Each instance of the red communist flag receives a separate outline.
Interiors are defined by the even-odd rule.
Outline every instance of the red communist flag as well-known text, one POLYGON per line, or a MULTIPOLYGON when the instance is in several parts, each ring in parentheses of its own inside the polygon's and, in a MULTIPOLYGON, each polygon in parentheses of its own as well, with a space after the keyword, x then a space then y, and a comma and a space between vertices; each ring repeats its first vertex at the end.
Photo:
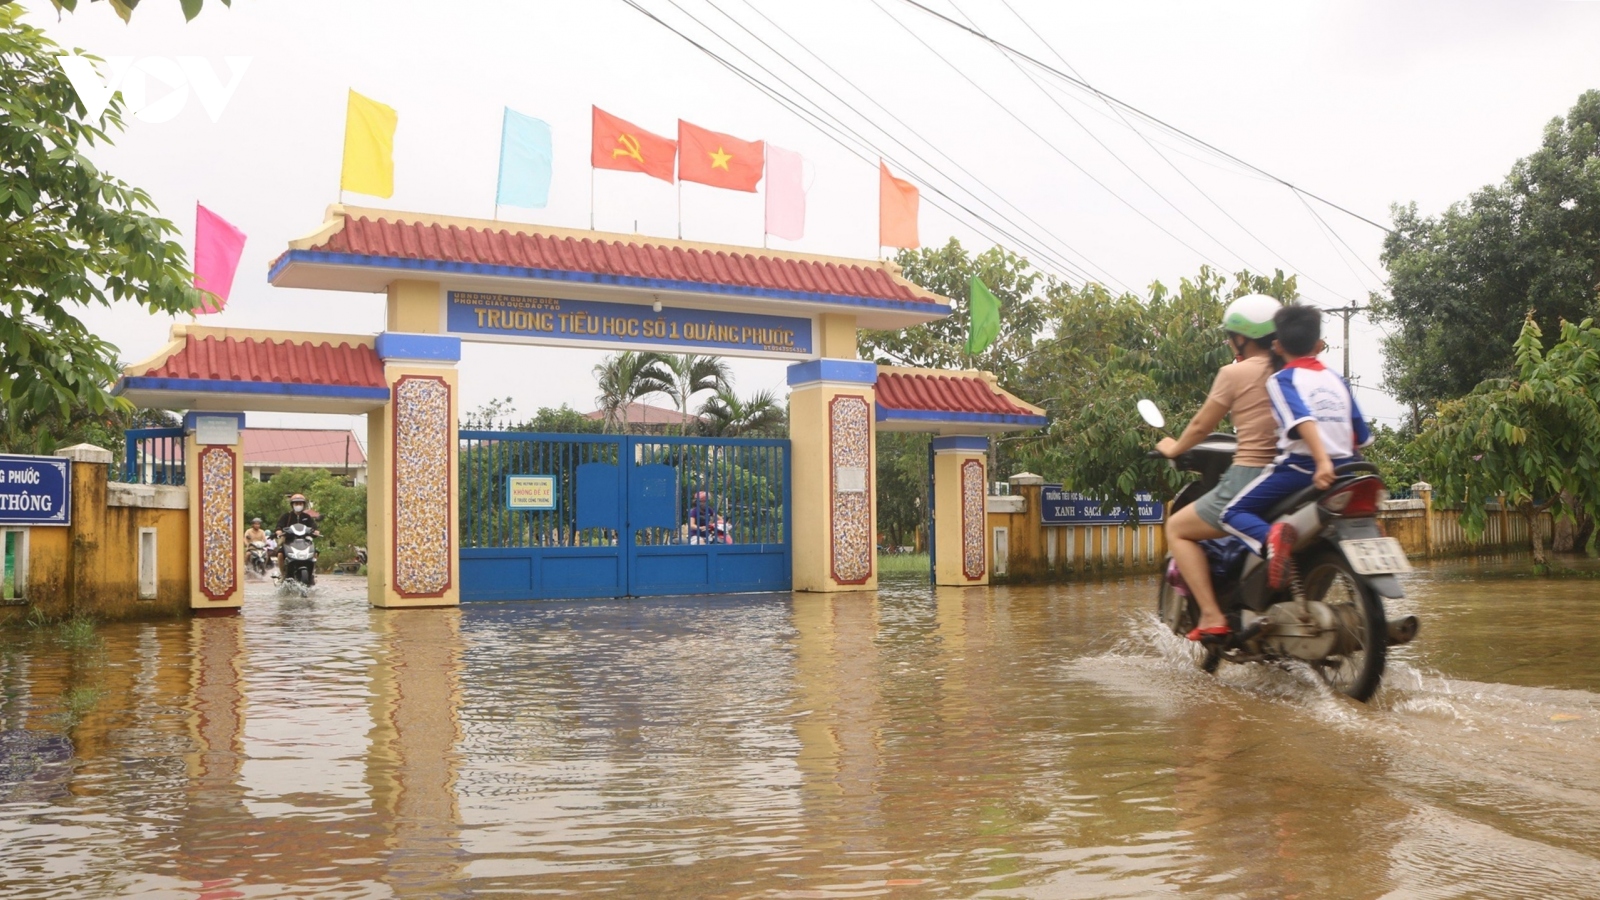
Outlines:
POLYGON ((764 144, 760 141, 750 142, 712 131, 679 120, 679 143, 681 154, 678 173, 680 180, 753 193, 764 174, 764 144))
POLYGON ((670 182, 674 181, 674 163, 677 149, 674 141, 641 129, 626 121, 593 107, 593 138, 591 160, 593 167, 639 172, 670 182))

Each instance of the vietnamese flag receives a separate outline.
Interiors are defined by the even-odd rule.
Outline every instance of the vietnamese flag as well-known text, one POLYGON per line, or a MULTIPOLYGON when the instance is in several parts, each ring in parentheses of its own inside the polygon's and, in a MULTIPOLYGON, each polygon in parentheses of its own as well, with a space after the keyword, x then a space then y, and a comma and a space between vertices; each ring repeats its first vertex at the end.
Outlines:
POLYGON ((681 151, 678 174, 682 181, 696 182, 716 187, 755 193, 764 171, 764 144, 760 141, 750 142, 712 131, 679 120, 679 146, 681 151))
POLYGON ((624 120, 593 107, 593 137, 591 161, 593 167, 639 172, 670 182, 674 182, 674 166, 677 148, 674 141, 644 130, 624 120))

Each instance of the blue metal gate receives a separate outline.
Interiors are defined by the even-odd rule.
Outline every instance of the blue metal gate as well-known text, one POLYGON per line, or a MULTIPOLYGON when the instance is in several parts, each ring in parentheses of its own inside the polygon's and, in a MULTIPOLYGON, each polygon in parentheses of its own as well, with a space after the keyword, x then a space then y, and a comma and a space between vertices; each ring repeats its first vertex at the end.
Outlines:
POLYGON ((462 430, 460 436, 461 600, 547 599, 788 590, 791 586, 789 445, 785 440, 565 434, 462 430))

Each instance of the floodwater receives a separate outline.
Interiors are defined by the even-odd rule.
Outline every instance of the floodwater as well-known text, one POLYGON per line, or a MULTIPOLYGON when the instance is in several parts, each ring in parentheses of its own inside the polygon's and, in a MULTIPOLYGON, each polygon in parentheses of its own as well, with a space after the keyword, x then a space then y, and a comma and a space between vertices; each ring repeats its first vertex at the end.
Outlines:
POLYGON ((1391 609, 1424 617, 1420 642, 1397 652, 1386 686, 1369 707, 1329 694, 1304 670, 1225 666, 1216 679, 1196 671, 1182 642, 1153 625, 1153 579, 991 590, 896 586, 874 595, 786 595, 478 605, 462 610, 370 611, 360 581, 330 579, 308 600, 256 588, 242 616, 102 627, 94 640, 48 628, 5 633, 0 671, 0 897, 483 897, 589 893, 628 897, 852 897, 1600 898, 1600 580, 1517 577, 1526 560, 1436 564, 1409 578, 1410 600, 1391 609))

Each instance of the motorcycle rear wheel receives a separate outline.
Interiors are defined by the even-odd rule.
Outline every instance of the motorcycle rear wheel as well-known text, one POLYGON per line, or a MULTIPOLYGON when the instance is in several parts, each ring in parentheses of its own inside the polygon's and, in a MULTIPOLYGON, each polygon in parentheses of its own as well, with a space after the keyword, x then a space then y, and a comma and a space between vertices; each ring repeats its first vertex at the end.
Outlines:
POLYGON ((1308 599, 1321 601, 1333 607, 1342 620, 1351 622, 1355 628, 1344 635, 1344 639, 1358 648, 1346 654, 1326 658, 1313 666, 1330 686, 1357 701, 1364 702, 1371 698, 1380 685, 1386 662, 1387 640, 1387 622, 1381 599, 1353 570, 1341 553, 1325 549, 1311 557, 1304 565, 1304 588, 1308 599))

